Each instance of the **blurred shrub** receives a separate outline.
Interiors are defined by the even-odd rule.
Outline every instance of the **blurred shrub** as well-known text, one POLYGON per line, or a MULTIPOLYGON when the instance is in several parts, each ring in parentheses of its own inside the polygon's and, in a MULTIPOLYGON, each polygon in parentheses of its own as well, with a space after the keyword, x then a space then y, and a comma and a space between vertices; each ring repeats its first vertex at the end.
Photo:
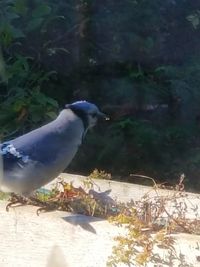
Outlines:
MULTIPOLYGON (((31 34, 36 31, 42 37, 45 32, 47 25, 51 17, 51 7, 46 3, 42 3, 36 0, 32 2, 33 6, 26 0, 11 1, 2 1, 0 4, 1 11, 0 16, 1 21, 0 30, 1 53, 0 62, 1 67, 0 72, 1 79, 0 84, 0 126, 0 137, 2 138, 15 135, 17 131, 21 132, 26 131, 50 119, 55 118, 58 105, 55 100, 42 91, 42 89, 52 75, 56 75, 56 71, 48 71, 43 70, 40 62, 33 55, 27 56, 20 49, 25 45, 27 38, 31 38, 31 34)), ((37 51, 35 56, 39 57, 39 50, 37 54, 37 51)))

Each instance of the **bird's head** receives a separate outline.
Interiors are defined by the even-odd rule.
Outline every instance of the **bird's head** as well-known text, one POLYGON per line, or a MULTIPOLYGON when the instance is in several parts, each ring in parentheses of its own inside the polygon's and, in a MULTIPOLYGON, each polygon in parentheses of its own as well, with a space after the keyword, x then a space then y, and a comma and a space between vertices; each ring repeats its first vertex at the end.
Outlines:
POLYGON ((78 116, 83 120, 84 125, 86 129, 93 127, 97 122, 97 121, 100 117, 106 120, 110 119, 103 113, 99 110, 97 106, 89 102, 85 101, 76 101, 78 102, 73 102, 75 103, 65 105, 65 108, 69 108, 70 109, 78 116))

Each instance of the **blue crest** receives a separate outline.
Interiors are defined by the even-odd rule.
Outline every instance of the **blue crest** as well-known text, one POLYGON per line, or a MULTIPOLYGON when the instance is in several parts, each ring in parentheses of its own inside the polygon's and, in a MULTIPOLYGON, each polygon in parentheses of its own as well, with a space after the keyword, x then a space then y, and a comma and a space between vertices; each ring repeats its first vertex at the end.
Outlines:
POLYGON ((91 103, 84 100, 80 101, 77 101, 71 104, 69 104, 65 105, 65 108, 71 108, 73 110, 78 110, 82 111, 81 110, 86 112, 92 109, 94 109, 98 111, 98 110, 97 106, 91 103))

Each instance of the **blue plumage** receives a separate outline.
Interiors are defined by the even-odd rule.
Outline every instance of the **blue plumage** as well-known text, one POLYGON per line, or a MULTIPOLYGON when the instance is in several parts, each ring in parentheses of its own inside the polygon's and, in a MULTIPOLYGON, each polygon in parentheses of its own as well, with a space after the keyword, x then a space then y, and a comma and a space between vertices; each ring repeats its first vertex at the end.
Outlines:
POLYGON ((67 167, 75 155, 88 129, 92 127, 96 124, 98 117, 105 117, 94 104, 84 101, 79 101, 65 106, 65 108, 55 120, 39 128, 17 138, 4 143, 0 145, 0 154, 3 160, 3 177, 0 181, 0 189, 4 191, 9 191, 26 195, 39 188, 52 180, 67 167))
POLYGON ((0 155, 2 156, 3 161, 4 171, 6 170, 10 170, 16 166, 17 165, 22 168, 23 168, 26 163, 28 163, 29 157, 30 156, 24 155, 15 149, 15 147, 10 143, 6 142, 1 145, 0 155))

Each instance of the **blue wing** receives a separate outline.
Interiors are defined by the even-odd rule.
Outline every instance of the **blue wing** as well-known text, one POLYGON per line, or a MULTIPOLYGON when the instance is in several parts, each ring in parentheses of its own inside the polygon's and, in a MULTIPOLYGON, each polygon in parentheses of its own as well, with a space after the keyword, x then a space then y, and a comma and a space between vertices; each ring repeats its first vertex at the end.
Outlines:
POLYGON ((16 169, 16 167, 24 168, 25 166, 29 161, 29 157, 26 155, 15 149, 15 148, 11 143, 7 142, 6 142, 0 145, 0 154, 2 158, 3 162, 3 167, 4 171, 12 171, 10 170, 16 169))

